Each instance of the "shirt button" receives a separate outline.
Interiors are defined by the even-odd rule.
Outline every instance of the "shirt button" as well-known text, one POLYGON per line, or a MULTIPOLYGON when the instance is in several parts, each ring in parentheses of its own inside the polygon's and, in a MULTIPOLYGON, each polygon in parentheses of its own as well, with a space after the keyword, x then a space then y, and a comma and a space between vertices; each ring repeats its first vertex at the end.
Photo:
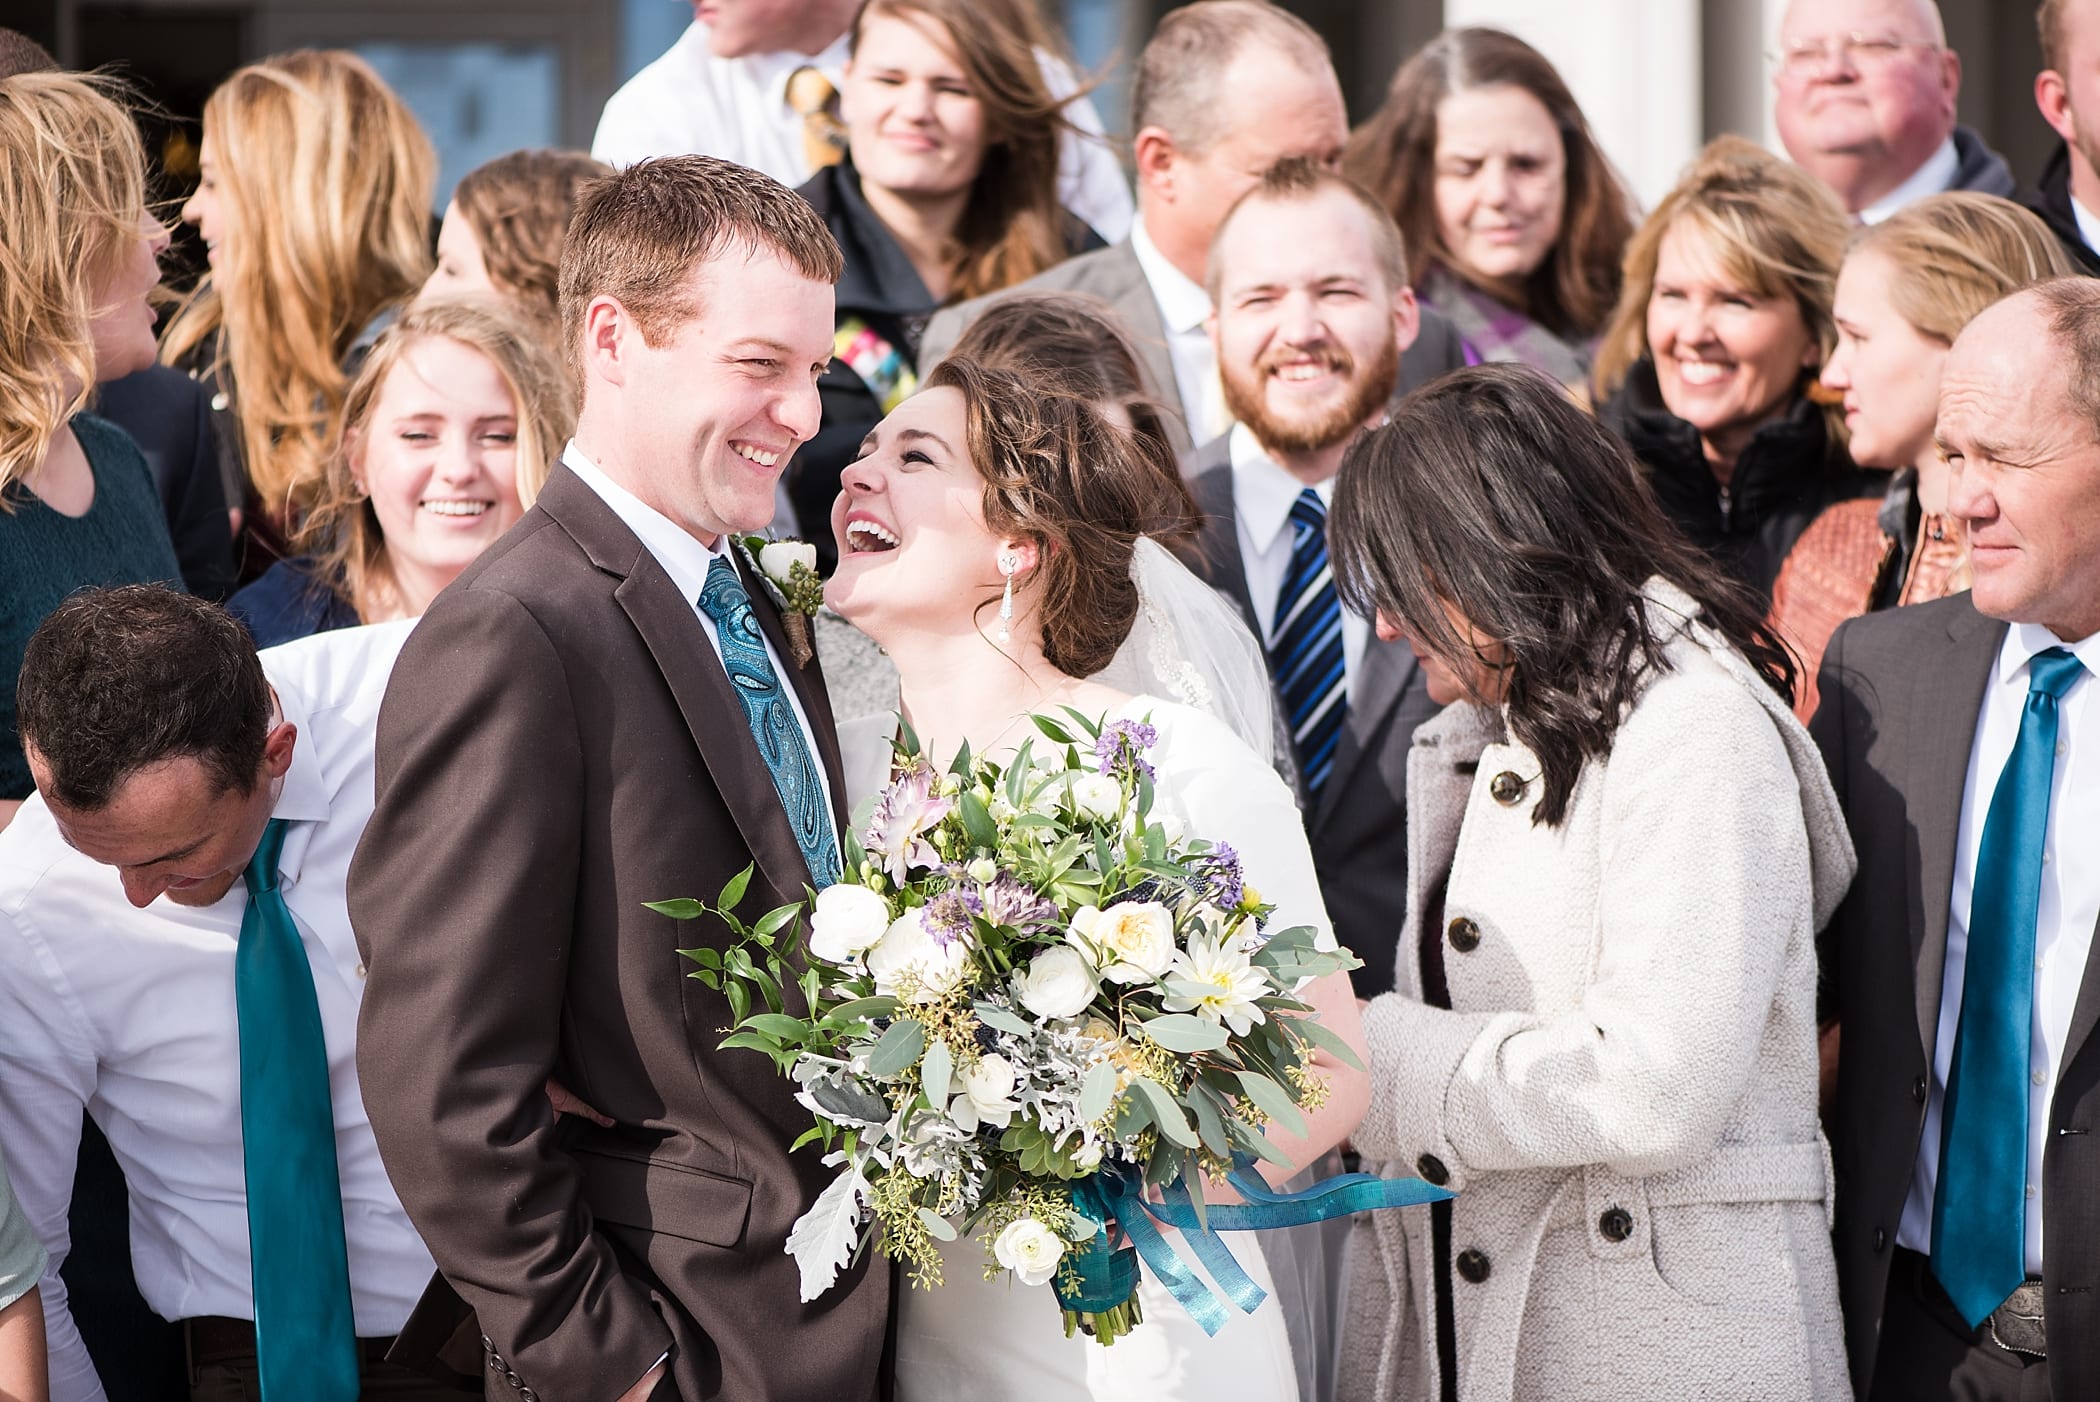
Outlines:
POLYGON ((366 979, 368 974, 367 964, 360 962, 355 969, 356 976, 361 980, 366 979))
POLYGON ((2036 1185, 2032 1184, 2027 1184, 2025 1191, 2025 1195, 2028 1200, 2034 1200, 2038 1195, 2038 1189, 2036 1185))
POLYGON ((2044 1086, 2047 1081, 2047 1073, 2042 1070, 2034 1070, 2031 1074, 2031 1082, 2034 1086, 2039 1087, 2044 1086))

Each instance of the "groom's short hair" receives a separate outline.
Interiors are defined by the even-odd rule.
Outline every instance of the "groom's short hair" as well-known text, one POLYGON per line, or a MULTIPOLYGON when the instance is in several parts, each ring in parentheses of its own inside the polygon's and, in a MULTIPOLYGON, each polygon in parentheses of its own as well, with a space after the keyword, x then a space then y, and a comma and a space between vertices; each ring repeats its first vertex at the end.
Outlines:
POLYGON ((582 187, 559 263, 559 299, 564 340, 572 367, 580 375, 583 314, 594 297, 613 296, 626 308, 647 344, 659 345, 675 325, 699 313, 687 289, 694 266, 728 253, 772 252, 809 279, 836 284, 843 272, 843 255, 825 223, 799 194, 758 171, 714 157, 688 155, 646 160, 582 187))

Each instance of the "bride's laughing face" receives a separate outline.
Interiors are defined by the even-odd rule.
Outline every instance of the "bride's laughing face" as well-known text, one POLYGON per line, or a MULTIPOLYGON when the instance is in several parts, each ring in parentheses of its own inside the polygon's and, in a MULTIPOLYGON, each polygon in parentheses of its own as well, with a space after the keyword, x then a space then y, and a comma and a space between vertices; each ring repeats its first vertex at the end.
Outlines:
POLYGON ((881 642, 905 628, 941 633, 974 632, 988 602, 994 607, 1004 582, 997 565, 1000 543, 983 521, 984 482, 968 454, 966 401, 959 389, 940 387, 922 391, 897 408, 863 440, 859 457, 844 471, 831 522, 840 564, 825 590, 829 606, 881 642))

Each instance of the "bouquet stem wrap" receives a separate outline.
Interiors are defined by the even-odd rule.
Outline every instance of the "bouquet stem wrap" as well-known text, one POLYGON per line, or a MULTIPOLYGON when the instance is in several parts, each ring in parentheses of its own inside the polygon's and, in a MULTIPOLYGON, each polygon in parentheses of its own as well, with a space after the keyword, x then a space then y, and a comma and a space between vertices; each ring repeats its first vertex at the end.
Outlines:
POLYGON ((1141 1173, 1132 1165, 1108 1166, 1073 1186, 1074 1208, 1103 1227, 1085 1252, 1073 1252, 1054 1285, 1063 1309, 1079 1316, 1097 1315, 1135 1296, 1140 1259, 1205 1332, 1214 1337, 1229 1317, 1224 1301, 1188 1266, 1155 1222, 1179 1228, 1197 1259, 1240 1313, 1252 1313, 1267 1296, 1235 1260, 1219 1233, 1294 1227, 1363 1211, 1423 1204, 1448 1199, 1455 1195, 1415 1178, 1389 1179, 1366 1173, 1338 1174, 1298 1193, 1276 1193, 1261 1179, 1250 1156, 1236 1153, 1228 1181, 1246 1201, 1245 1205, 1207 1207, 1201 1219, 1180 1177, 1167 1187, 1162 1205, 1146 1200, 1141 1173), (1105 1243, 1109 1225, 1120 1227, 1129 1244, 1112 1250, 1105 1243))

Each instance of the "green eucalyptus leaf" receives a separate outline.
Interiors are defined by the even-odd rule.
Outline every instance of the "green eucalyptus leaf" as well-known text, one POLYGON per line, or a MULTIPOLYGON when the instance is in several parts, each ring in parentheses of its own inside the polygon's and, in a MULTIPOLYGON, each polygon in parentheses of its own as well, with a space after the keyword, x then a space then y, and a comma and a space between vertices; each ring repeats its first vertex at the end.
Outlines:
POLYGON ((953 1056, 945 1040, 935 1038, 926 1049, 920 1064, 922 1088, 930 1104, 938 1110, 945 1108, 951 1085, 953 1070, 953 1056))
POLYGON ((1193 1087, 1188 1099, 1195 1116, 1199 1135, 1207 1151, 1220 1158, 1229 1158, 1231 1150, 1231 1141, 1224 1116, 1213 1093, 1204 1085, 1193 1087))
POLYGON ((1076 1211, 1066 1213, 1066 1230, 1063 1234, 1070 1242, 1081 1243, 1089 1241, 1098 1233, 1100 1224, 1076 1211))
POLYGON ((1289 1094, 1273 1080, 1266 1076, 1252 1072, 1238 1072, 1237 1078, 1247 1097, 1275 1123, 1293 1135, 1302 1136, 1307 1132, 1303 1115, 1289 1094))
POLYGON ((689 920, 706 913, 709 909, 703 902, 690 898, 677 898, 668 900, 643 903, 646 908, 675 919, 689 920))
POLYGON ((740 903, 744 896, 755 871, 755 860, 726 883, 717 899, 716 907, 723 912, 731 911, 740 903))
POLYGON ((1147 1038, 1169 1051, 1180 1053, 1192 1053, 1217 1049, 1227 1044, 1230 1035, 1224 1026, 1190 1014, 1164 1014, 1143 1023, 1142 1030, 1147 1038))
POLYGON ((1263 1159, 1288 1169, 1296 1167, 1287 1156, 1263 1134, 1255 1131, 1240 1121, 1232 1120, 1229 1126, 1229 1133, 1239 1146, 1263 1159))
POLYGON ((925 1048, 925 1030, 923 1024, 913 1018, 895 1021, 885 1032, 869 1055, 869 1073, 884 1077, 895 1076, 918 1062, 925 1048))
POLYGON ((917 1208, 917 1216, 929 1233, 939 1240, 945 1242, 954 1242, 958 1235, 955 1227, 943 1217, 924 1206, 917 1208))
POLYGON ((1133 1079, 1132 1086, 1147 1102, 1154 1121, 1169 1141, 1185 1148, 1197 1148, 1201 1142, 1190 1125, 1187 1114, 1181 1104, 1165 1087, 1148 1077, 1140 1076, 1133 1079))
POLYGON ((1288 1020, 1290 1028, 1329 1053, 1348 1067, 1361 1071, 1368 1069, 1357 1051, 1335 1032, 1314 1017, 1298 1017, 1288 1020))
POLYGON ((1082 1085, 1079 1109, 1082 1120, 1090 1124, 1099 1120, 1114 1102, 1120 1076, 1118 1067, 1112 1061, 1104 1060, 1089 1070, 1082 1085))
POLYGON ((1206 1203, 1203 1194, 1203 1174, 1199 1172, 1184 1172, 1181 1181, 1190 1198, 1199 1229, 1208 1230, 1206 1203))
POLYGON ((995 1029, 1021 1036, 1030 1036, 1034 1029, 1023 1019, 1004 1007, 982 1001, 973 1003, 972 1009, 979 1021, 995 1029))

